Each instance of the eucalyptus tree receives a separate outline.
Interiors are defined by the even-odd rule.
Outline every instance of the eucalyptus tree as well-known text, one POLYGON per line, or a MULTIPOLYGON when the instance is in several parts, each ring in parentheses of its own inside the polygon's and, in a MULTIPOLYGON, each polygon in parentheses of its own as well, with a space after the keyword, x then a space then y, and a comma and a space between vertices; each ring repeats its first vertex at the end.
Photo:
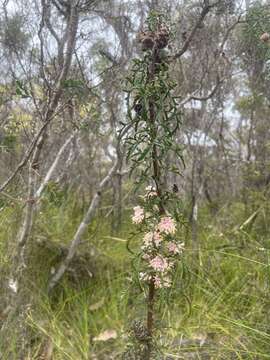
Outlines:
MULTIPOLYGON (((33 119, 32 139, 20 162, 10 176, 1 186, 1 193, 6 188, 25 165, 29 161, 27 197, 23 211, 22 223, 17 236, 16 248, 10 275, 9 284, 14 284, 11 288, 11 309, 5 325, 2 329, 2 333, 6 332, 7 327, 19 313, 18 336, 17 345, 22 357, 25 352, 27 339, 25 333, 26 328, 23 322, 27 309, 29 299, 24 285, 24 275, 28 260, 29 240, 34 220, 37 199, 36 194, 41 165, 42 153, 49 134, 50 127, 55 119, 67 106, 70 100, 63 101, 73 80, 69 75, 75 50, 79 24, 81 14, 89 10, 95 2, 83 1, 60 2, 44 0, 33 9, 37 16, 35 25, 40 24, 35 29, 36 41, 39 47, 38 54, 31 54, 30 60, 35 59, 34 66, 32 61, 25 64, 20 57, 21 48, 7 37, 6 43, 14 52, 16 62, 20 65, 19 69, 25 75, 24 82, 17 81, 21 97, 30 99, 35 112, 33 119), (37 95, 37 85, 41 88, 41 100, 37 95)), ((8 2, 4 2, 5 17, 8 17, 8 2)), ((17 77, 16 73, 12 76, 17 77)))

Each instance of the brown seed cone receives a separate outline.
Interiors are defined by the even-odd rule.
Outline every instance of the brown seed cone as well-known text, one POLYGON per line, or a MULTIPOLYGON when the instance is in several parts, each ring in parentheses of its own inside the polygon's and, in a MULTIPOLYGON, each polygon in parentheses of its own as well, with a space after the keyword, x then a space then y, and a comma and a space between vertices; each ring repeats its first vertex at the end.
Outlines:
POLYGON ((161 49, 165 48, 168 44, 169 38, 169 33, 167 29, 163 27, 156 33, 156 37, 155 38, 157 45, 158 48, 161 49))
POLYGON ((153 48, 154 44, 154 33, 150 31, 142 31, 138 36, 138 42, 142 44, 142 50, 145 51, 153 48))
POLYGON ((154 44, 154 39, 151 37, 146 37, 141 41, 142 45, 142 50, 145 51, 153 48, 154 44))
POLYGON ((269 33, 266 32, 264 33, 260 36, 260 40, 264 42, 269 42, 270 38, 270 37, 269 33))

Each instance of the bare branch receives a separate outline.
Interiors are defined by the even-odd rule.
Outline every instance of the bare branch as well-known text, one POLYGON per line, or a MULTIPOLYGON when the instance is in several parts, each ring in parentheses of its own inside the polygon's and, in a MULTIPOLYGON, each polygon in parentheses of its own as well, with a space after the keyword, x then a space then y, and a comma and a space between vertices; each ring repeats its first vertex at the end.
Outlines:
POLYGON ((173 57, 174 60, 180 58, 188 49, 197 31, 200 27, 204 20, 207 15, 210 11, 216 4, 216 3, 212 5, 209 5, 208 1, 205 1, 205 3, 200 15, 195 25, 191 31, 185 42, 183 46, 173 57))
POLYGON ((213 88, 209 93, 208 95, 202 97, 198 97, 194 95, 191 96, 190 100, 205 101, 209 100, 210 98, 214 96, 218 89, 221 85, 225 79, 226 78, 224 78, 220 80, 219 76, 217 76, 216 84, 213 88))
POLYGON ((240 14, 237 19, 233 24, 232 22, 232 25, 227 28, 229 29, 227 29, 222 42, 219 48, 219 52, 221 53, 223 51, 225 44, 227 41, 231 32, 234 30, 237 25, 244 22, 245 21, 241 21, 242 14, 240 14))
POLYGON ((202 101, 206 101, 215 95, 216 92, 225 79, 226 78, 219 79, 219 77, 217 77, 217 81, 215 86, 213 88, 209 93, 209 94, 203 97, 200 97, 196 96, 196 92, 197 94, 199 90, 194 91, 191 95, 187 96, 185 99, 180 102, 179 107, 181 107, 185 105, 187 103, 192 100, 202 101))
POLYGON ((116 60, 110 53, 110 52, 104 49, 100 49, 99 51, 100 55, 106 58, 107 59, 115 66, 119 65, 119 64, 116 60))
POLYGON ((77 131, 75 131, 65 142, 61 147, 58 152, 54 160, 45 177, 39 188, 36 192, 35 194, 35 198, 39 198, 41 195, 44 189, 50 180, 52 176, 58 165, 60 159, 65 150, 68 146, 75 136, 77 131))
POLYGON ((51 11, 51 6, 50 1, 42 0, 42 9, 43 7, 44 20, 47 26, 47 27, 51 34, 55 39, 59 47, 60 45, 60 39, 53 27, 50 21, 51 11))
POLYGON ((17 175, 22 169, 26 164, 31 156, 36 146, 38 141, 39 141, 40 137, 42 134, 46 129, 49 123, 50 122, 45 122, 35 137, 32 141, 25 155, 15 170, 10 176, 0 187, 0 193, 4 190, 17 175))
POLYGON ((68 31, 67 49, 63 67, 58 78, 54 94, 44 116, 44 123, 40 129, 37 135, 33 140, 26 154, 13 173, 4 183, 0 188, 0 192, 4 190, 8 185, 22 169, 28 161, 40 138, 47 128, 53 118, 61 96, 63 91, 63 84, 68 74, 70 67, 73 53, 75 48, 76 36, 78 24, 78 10, 74 4, 71 8, 71 12, 69 20, 68 31))
POLYGON ((40 71, 41 75, 44 80, 46 85, 48 89, 50 89, 50 85, 44 71, 44 41, 42 33, 45 25, 45 5, 43 5, 44 0, 42 0, 42 10, 41 19, 38 32, 38 35, 40 43, 40 64, 41 62, 40 71))

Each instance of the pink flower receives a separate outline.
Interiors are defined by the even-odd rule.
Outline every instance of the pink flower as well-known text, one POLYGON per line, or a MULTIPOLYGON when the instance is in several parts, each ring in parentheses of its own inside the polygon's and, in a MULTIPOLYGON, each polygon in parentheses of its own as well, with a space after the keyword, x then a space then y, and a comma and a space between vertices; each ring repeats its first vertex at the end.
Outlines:
POLYGON ((179 245, 173 242, 169 242, 168 244, 168 248, 169 252, 173 253, 174 254, 179 254, 181 253, 183 249, 183 245, 182 243, 180 244, 179 245))
POLYGON ((153 245, 153 242, 158 247, 162 240, 162 238, 159 232, 155 231, 154 232, 150 232, 146 233, 143 239, 145 246, 149 246, 153 245))
POLYGON ((159 255, 158 255, 150 261, 150 265, 154 270, 163 272, 168 269, 169 265, 166 259, 159 255))
POLYGON ((160 277, 156 275, 154 278, 154 284, 156 288, 161 288, 161 281, 160 277))
POLYGON ((158 229, 160 232, 164 232, 166 234, 174 234, 176 231, 176 225, 174 219, 168 216, 164 216, 166 217, 162 217, 158 225, 158 229))
POLYGON ((144 217, 144 212, 143 208, 139 207, 141 206, 137 206, 133 208, 134 212, 134 215, 132 217, 132 222, 136 224, 140 224, 143 221, 144 217))

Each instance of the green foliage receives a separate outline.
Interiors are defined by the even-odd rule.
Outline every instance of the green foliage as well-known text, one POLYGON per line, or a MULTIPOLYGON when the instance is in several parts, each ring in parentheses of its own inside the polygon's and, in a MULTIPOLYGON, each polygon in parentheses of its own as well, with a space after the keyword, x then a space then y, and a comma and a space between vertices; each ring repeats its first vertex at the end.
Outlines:
POLYGON ((263 94, 258 94, 254 91, 253 95, 240 96, 235 105, 235 109, 237 110, 246 117, 249 117, 250 115, 251 110, 253 110, 264 107, 266 102, 265 96, 261 95, 263 94))
POLYGON ((15 87, 16 95, 17 95, 23 98, 29 98, 30 96, 29 92, 26 85, 23 81, 19 80, 16 80, 16 89, 15 87))
MULTIPOLYGON (((128 146, 127 157, 132 163, 132 171, 136 168, 140 169, 140 183, 144 182, 152 177, 152 159, 154 146, 157 150, 157 156, 160 169, 166 169, 166 154, 172 152, 182 160, 182 147, 173 141, 173 137, 181 125, 181 115, 178 109, 177 103, 177 99, 173 94, 176 84, 170 77, 168 64, 169 58, 166 53, 166 50, 162 49, 156 60, 158 61, 153 65, 153 50, 146 51, 142 59, 134 59, 130 70, 130 74, 126 79, 126 83, 125 90, 127 94, 128 122, 124 124, 124 129, 131 128, 125 142, 128 146), (149 69, 152 65, 155 67, 155 75, 153 79, 149 79, 149 69), (155 124, 151 119, 151 111, 155 112, 155 124), (152 110, 150 104, 154 104, 152 110)), ((149 31, 155 31, 159 24, 166 21, 161 14, 151 13, 147 21, 149 31)), ((179 170, 174 168, 169 170, 179 172, 179 170)))
POLYGON ((66 196, 67 198, 67 193, 66 189, 60 188, 59 188, 58 184, 52 181, 50 181, 47 185, 45 191, 44 189, 43 201, 47 202, 47 201, 51 204, 58 206, 62 205, 65 200, 66 196))
POLYGON ((65 80, 63 83, 63 87, 65 94, 65 96, 76 96, 77 98, 82 100, 86 98, 87 91, 86 90, 85 85, 83 81, 79 79, 73 79, 72 78, 65 80))
POLYGON ((17 138, 18 137, 14 134, 8 133, 6 134, 4 134, 0 140, 0 149, 3 151, 10 152, 14 150, 16 146, 17 138))
POLYGON ((262 61, 267 61, 270 57, 270 51, 269 44, 259 40, 262 34, 267 32, 270 33, 270 14, 269 7, 265 5, 260 2, 256 2, 250 7, 246 17, 246 22, 243 27, 242 34, 244 45, 244 50, 247 56, 247 60, 252 61, 256 60, 262 61))
POLYGON ((24 53, 27 48, 30 36, 26 32, 24 29, 24 25, 25 19, 21 14, 16 13, 4 23, 4 21, 1 25, 1 31, 0 35, 1 37, 2 43, 9 51, 13 52, 24 53))

